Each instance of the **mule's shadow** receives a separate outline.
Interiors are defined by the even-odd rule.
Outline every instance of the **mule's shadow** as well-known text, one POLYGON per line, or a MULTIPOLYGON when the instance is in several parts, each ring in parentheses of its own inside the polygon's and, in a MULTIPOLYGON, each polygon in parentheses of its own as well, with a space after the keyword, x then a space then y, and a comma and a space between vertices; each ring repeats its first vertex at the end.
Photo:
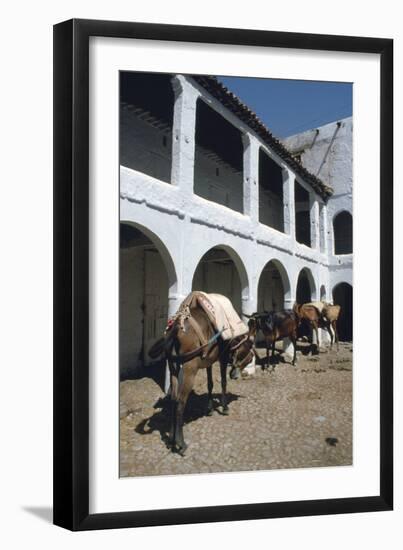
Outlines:
POLYGON ((150 365, 140 367, 135 369, 129 369, 120 374, 120 381, 122 382, 126 380, 139 380, 144 378, 148 378, 152 380, 159 386, 162 391, 164 391, 165 377, 165 361, 163 360, 153 361, 150 365))
MULTIPOLYGON (((284 350, 276 348, 274 357, 273 357, 270 349, 270 359, 269 362, 266 353, 266 345, 264 341, 257 341, 256 348, 262 351, 264 355, 260 356, 256 358, 256 364, 262 366, 263 368, 267 368, 271 365, 277 365, 281 363, 287 364, 291 364, 291 360, 289 359, 286 360, 284 356, 284 350)), ((301 353, 304 357, 310 354, 314 355, 318 355, 318 349, 316 345, 306 341, 297 341, 296 351, 301 353)))
MULTIPOLYGON (((171 426, 172 408, 172 402, 169 396, 160 399, 154 404, 154 408, 158 410, 150 417, 141 420, 135 428, 136 433, 143 435, 147 435, 157 431, 160 433, 161 440, 168 446, 169 442, 168 435, 171 426)), ((192 391, 187 402, 184 415, 184 425, 189 424, 207 415, 208 393, 198 394, 192 391)), ((219 414, 223 414, 219 408, 221 404, 221 393, 212 393, 213 406, 213 410, 219 414)), ((243 396, 230 393, 226 393, 227 399, 227 405, 243 397, 243 396)))

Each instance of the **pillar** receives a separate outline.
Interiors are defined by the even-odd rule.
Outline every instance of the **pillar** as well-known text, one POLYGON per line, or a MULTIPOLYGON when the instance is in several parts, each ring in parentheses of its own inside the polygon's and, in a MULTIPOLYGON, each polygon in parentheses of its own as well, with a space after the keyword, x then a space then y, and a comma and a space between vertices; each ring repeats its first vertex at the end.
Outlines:
POLYGON ((260 144, 256 137, 248 133, 242 135, 244 148, 243 163, 243 204, 244 214, 248 216, 257 223, 259 222, 259 152, 260 144))
POLYGON ((283 186, 284 228, 284 232, 290 236, 293 241, 295 241, 295 176, 289 169, 285 168, 283 170, 283 186))
POLYGON ((319 205, 318 201, 313 193, 310 193, 310 212, 311 234, 311 248, 319 251, 320 245, 319 220, 319 205))
POLYGON ((323 249, 321 250, 322 254, 326 255, 327 257, 328 253, 328 222, 327 205, 323 204, 320 209, 320 229, 322 237, 321 239, 323 244, 323 249))
MULTIPOLYGON (((292 360, 294 352, 294 347, 291 341, 288 337, 284 338, 283 339, 283 349, 284 355, 286 355, 288 360, 292 360)), ((291 295, 287 297, 284 297, 284 309, 290 309, 292 310, 294 305, 297 299, 293 296, 291 295)))
MULTIPOLYGON (((178 310, 180 305, 186 296, 173 293, 169 293, 168 300, 168 319, 172 317, 178 310)), ((169 367, 167 361, 165 368, 165 375, 164 390, 167 395, 170 387, 170 376, 169 367)))
MULTIPOLYGON (((251 315, 257 311, 257 293, 253 293, 251 291, 248 297, 242 297, 242 313, 247 315, 251 315)), ((243 319, 246 323, 248 321, 248 317, 244 316, 243 319)))
POLYGON ((171 184, 178 186, 185 195, 191 195, 193 192, 194 170, 195 148, 196 112, 197 100, 200 94, 185 78, 183 75, 175 75, 172 80, 175 97, 172 136, 172 157, 171 184))

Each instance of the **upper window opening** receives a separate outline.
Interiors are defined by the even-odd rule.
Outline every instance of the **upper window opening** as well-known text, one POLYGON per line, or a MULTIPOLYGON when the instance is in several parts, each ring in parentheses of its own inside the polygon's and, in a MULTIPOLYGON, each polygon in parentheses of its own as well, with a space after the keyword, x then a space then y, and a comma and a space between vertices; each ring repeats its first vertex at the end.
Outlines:
POLYGON ((345 211, 338 213, 334 219, 333 225, 334 227, 334 249, 336 255, 348 254, 352 253, 352 217, 350 213, 345 211))
POLYGON ((260 148, 259 155, 259 219, 260 223, 267 225, 279 231, 284 232, 284 216, 283 193, 283 177, 281 167, 264 152, 260 148))
POLYGON ((120 72, 120 164, 129 168, 139 171, 168 183, 171 181, 171 169, 172 155, 171 151, 174 102, 174 94, 171 81, 171 75, 163 74, 128 72, 120 72))
POLYGON ((298 242, 307 246, 311 246, 310 216, 310 201, 309 192, 305 190, 296 180, 295 185, 295 215, 296 239, 298 242))
POLYGON ((194 192, 199 196, 243 213, 243 145, 240 131, 222 116, 207 105, 204 101, 199 99, 197 103, 196 118, 196 138, 194 176, 194 192))

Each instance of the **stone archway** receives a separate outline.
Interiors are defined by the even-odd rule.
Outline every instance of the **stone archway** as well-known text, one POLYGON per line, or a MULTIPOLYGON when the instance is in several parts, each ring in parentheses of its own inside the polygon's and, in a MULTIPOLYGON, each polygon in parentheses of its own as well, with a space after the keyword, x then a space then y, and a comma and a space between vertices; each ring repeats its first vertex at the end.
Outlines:
POLYGON ((245 268, 240 258, 232 248, 224 245, 217 245, 206 252, 199 261, 193 276, 192 286, 192 290, 200 290, 209 293, 218 293, 227 296, 231 301, 238 314, 242 315, 242 297, 248 295, 248 280, 245 268))
POLYGON ((290 292, 290 284, 288 275, 283 265, 277 260, 272 259, 268 262, 263 269, 259 278, 258 289, 258 298, 257 307, 258 311, 279 311, 285 309, 285 301, 289 298, 290 292))
POLYGON ((143 366, 151 362, 148 353, 151 346, 164 332, 168 316, 168 293, 176 290, 176 272, 171 256, 162 241, 152 232, 143 226, 129 222, 121 222, 120 227, 119 317, 120 327, 119 333, 120 345, 120 372, 122 377, 130 376, 139 372, 143 366))

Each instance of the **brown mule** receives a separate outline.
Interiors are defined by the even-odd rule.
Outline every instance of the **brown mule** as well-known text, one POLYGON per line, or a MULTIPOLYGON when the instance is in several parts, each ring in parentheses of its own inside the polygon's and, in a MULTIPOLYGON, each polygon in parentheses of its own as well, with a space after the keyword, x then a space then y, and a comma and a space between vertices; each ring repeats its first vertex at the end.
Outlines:
POLYGON ((329 348, 332 349, 334 341, 337 346, 337 351, 339 348, 339 343, 337 326, 337 322, 340 314, 341 308, 340 306, 321 301, 319 302, 306 303, 301 305, 295 304, 293 309, 301 321, 305 320, 315 332, 317 345, 319 345, 318 334, 318 328, 322 328, 327 330, 329 334, 331 343, 329 348))
POLYGON ((175 451, 183 455, 187 447, 183 434, 183 423, 184 413, 187 401, 194 384, 197 372, 201 369, 206 369, 208 386, 208 409, 207 414, 211 414, 213 410, 212 392, 213 388, 212 366, 217 360, 220 364, 222 391, 221 405, 223 414, 228 414, 228 407, 226 395, 226 372, 228 363, 232 365, 230 373, 232 379, 238 378, 241 370, 252 361, 254 354, 253 348, 254 340, 249 334, 230 340, 223 341, 219 333, 215 330, 208 316, 202 307, 196 305, 190 309, 190 315, 182 316, 178 315, 170 322, 165 335, 164 346, 170 372, 170 394, 172 405, 172 421, 169 437, 170 447, 175 451))
POLYGON ((291 310, 283 310, 285 311, 255 313, 251 316, 248 324, 250 331, 255 337, 258 330, 261 330, 264 336, 266 344, 267 368, 270 366, 270 348, 272 352, 271 356, 272 360, 272 370, 274 370, 274 364, 273 360, 275 351, 275 344, 277 340, 287 337, 292 341, 294 350, 292 364, 295 365, 296 357, 296 350, 297 330, 299 322, 295 313, 291 310))
POLYGON ((324 303, 324 305, 321 314, 320 326, 328 331, 331 341, 330 346, 331 350, 335 342, 338 350, 339 350, 339 340, 337 326, 337 322, 340 315, 341 307, 340 305, 335 305, 324 303))
POLYGON ((319 345, 319 338, 318 329, 322 319, 321 313, 318 308, 314 305, 310 303, 302 304, 294 303, 293 310, 297 317, 300 323, 305 321, 310 327, 312 332, 314 332, 316 337, 316 345, 315 347, 311 339, 311 351, 318 353, 319 345))

